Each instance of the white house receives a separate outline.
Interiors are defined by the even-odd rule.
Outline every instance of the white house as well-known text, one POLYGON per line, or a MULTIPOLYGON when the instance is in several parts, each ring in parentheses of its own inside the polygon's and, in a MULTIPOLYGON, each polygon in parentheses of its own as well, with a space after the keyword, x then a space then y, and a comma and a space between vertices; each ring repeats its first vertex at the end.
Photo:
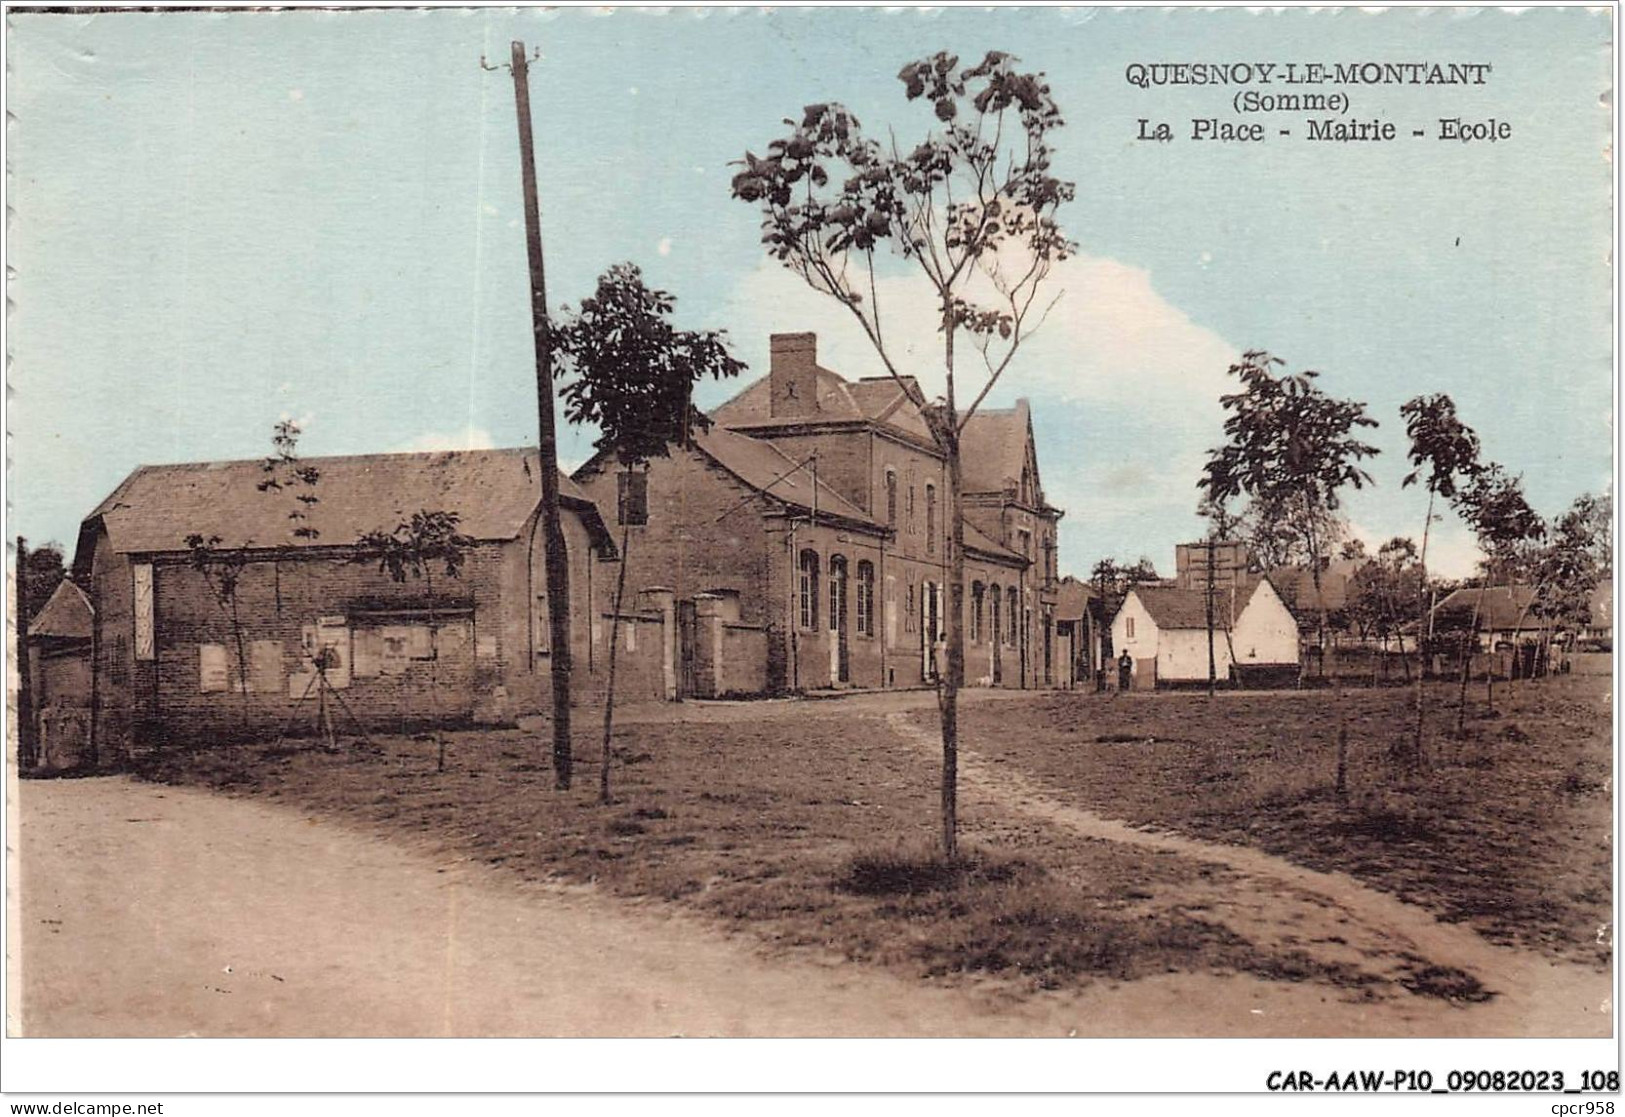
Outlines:
MULTIPOLYGON (((1130 590, 1112 622, 1112 646, 1119 656, 1126 651, 1133 661, 1133 686, 1137 689, 1206 682, 1208 675, 1207 607, 1204 590, 1141 585, 1130 590)), ((1249 685, 1281 685, 1297 681, 1299 666, 1298 630, 1294 618, 1267 577, 1249 577, 1232 589, 1223 587, 1215 592, 1213 658, 1217 679, 1230 680, 1233 674, 1249 685)))

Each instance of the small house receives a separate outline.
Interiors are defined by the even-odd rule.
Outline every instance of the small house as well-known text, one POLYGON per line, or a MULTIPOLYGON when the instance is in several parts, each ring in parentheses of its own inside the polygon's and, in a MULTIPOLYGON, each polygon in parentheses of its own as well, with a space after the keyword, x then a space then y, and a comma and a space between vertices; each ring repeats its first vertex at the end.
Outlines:
MULTIPOLYGON (((1207 591, 1169 586, 1137 586, 1128 592, 1111 625, 1114 654, 1128 654, 1133 663, 1132 688, 1144 689, 1205 684, 1209 677, 1209 605, 1207 591)), ((1267 576, 1250 576, 1229 589, 1214 588, 1212 604, 1212 659, 1216 678, 1252 686, 1295 685, 1299 671, 1298 624, 1267 576)))

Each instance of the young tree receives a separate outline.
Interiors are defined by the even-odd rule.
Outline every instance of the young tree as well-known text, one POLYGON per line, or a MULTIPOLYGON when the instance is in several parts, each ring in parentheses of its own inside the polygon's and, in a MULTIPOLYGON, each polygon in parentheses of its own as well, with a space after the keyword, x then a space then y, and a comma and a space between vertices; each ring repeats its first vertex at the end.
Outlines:
MULTIPOLYGON (((1239 379, 1241 391, 1220 397, 1227 416, 1224 425, 1227 442, 1211 451, 1199 486, 1210 501, 1221 503, 1245 494, 1257 504, 1296 511, 1280 521, 1300 536, 1297 541, 1309 563, 1323 639, 1329 624, 1322 583, 1321 560, 1328 542, 1323 524, 1339 510, 1342 490, 1372 483, 1358 463, 1378 453, 1377 448, 1359 440, 1358 431, 1378 425, 1361 402, 1334 399, 1321 390, 1315 370, 1277 376, 1272 368, 1284 362, 1264 351, 1249 351, 1227 371, 1239 379)), ((1339 676, 1334 669, 1338 711, 1336 790, 1341 794, 1346 790, 1347 731, 1339 676)))
POLYGON ((647 287, 637 266, 623 262, 599 277, 595 295, 588 299, 555 330, 554 345, 561 373, 575 376, 562 390, 568 422, 596 425, 601 433, 594 447, 614 454, 623 471, 618 514, 622 529, 610 639, 600 773, 600 802, 610 803, 611 744, 619 630, 630 539, 629 528, 646 522, 646 503, 630 496, 634 472, 653 458, 668 456, 671 444, 687 445, 692 431, 708 429, 710 420, 692 404, 694 383, 706 376, 719 379, 738 375, 745 366, 730 355, 722 331, 680 331, 670 321, 676 298, 667 292, 647 287))
MULTIPOLYGON (((1454 507, 1462 490, 1481 470, 1479 439, 1474 431, 1459 420, 1453 400, 1446 394, 1414 397, 1400 407, 1410 445, 1408 458, 1414 469, 1402 480, 1402 489, 1421 482, 1428 491, 1428 505, 1418 562, 1421 585, 1427 586, 1427 555, 1436 501, 1442 497, 1454 507)), ((1416 714, 1409 761, 1417 766, 1425 763, 1423 748, 1426 660, 1423 655, 1416 681, 1416 714)), ((1418 594, 1418 646, 1421 650, 1428 620, 1427 593, 1418 594)))
POLYGON ((245 640, 238 607, 238 587, 249 562, 250 540, 238 547, 224 548, 222 536, 216 535, 204 536, 200 533, 191 533, 185 539, 191 565, 203 578, 212 596, 227 617, 234 643, 238 667, 238 690, 241 695, 241 723, 245 735, 249 727, 248 670, 245 640))
POLYGON ((1074 186, 1052 175, 1051 134, 1064 123, 1043 74, 1019 71, 1011 55, 990 51, 977 65, 962 69, 956 56, 944 52, 904 66, 898 75, 909 100, 930 104, 936 125, 912 150, 866 135, 857 119, 839 103, 810 104, 763 158, 747 152, 732 183, 733 196, 760 207, 762 239, 770 254, 850 312, 890 373, 902 385, 904 352, 889 340, 879 298, 877 255, 892 254, 925 280, 942 340, 943 398, 925 410, 948 474, 949 551, 946 670, 940 685, 942 743, 941 820, 944 855, 955 856, 957 834, 957 697, 964 680, 964 511, 960 440, 963 430, 1049 308, 1037 300, 1053 267, 1073 250, 1054 218, 1059 206, 1074 197, 1074 186), (980 358, 984 376, 968 407, 962 405, 961 341, 980 358))
POLYGON ((460 513, 438 510, 423 510, 402 521, 392 531, 376 530, 360 535, 356 562, 377 561, 380 570, 397 583, 404 583, 408 577, 424 579, 427 605, 430 647, 430 718, 437 747, 437 771, 445 771, 445 740, 438 727, 438 624, 434 584, 434 568, 438 564, 447 578, 459 578, 468 551, 476 541, 457 531, 460 513))
MULTIPOLYGON (((1480 467, 1456 499, 1460 513, 1472 529, 1485 556, 1484 569, 1474 610, 1472 626, 1463 647, 1457 727, 1457 737, 1464 735, 1466 698, 1472 658, 1470 641, 1475 640, 1486 594, 1502 569, 1510 565, 1521 545, 1544 538, 1546 531, 1544 522, 1528 503, 1523 492, 1521 478, 1509 475, 1500 465, 1492 463, 1480 467)), ((1493 710, 1493 658, 1486 670, 1487 696, 1493 710)))
MULTIPOLYGON (((284 419, 273 426, 273 453, 262 461, 263 476, 257 487, 260 492, 292 493, 294 502, 287 515, 292 538, 314 542, 321 533, 310 522, 310 513, 319 501, 316 491, 321 475, 319 468, 302 461, 298 453, 298 441, 302 431, 297 421, 284 419)), ((293 555, 294 544, 284 543, 273 549, 272 560, 274 598, 279 614, 281 608, 280 585, 280 564, 293 555)))

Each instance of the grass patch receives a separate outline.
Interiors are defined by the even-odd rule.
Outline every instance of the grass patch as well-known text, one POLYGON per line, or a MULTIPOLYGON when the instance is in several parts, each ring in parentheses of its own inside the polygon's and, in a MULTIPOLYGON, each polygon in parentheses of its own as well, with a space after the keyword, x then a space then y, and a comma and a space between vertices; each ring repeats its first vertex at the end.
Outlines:
MULTIPOLYGON (((592 778, 566 793, 555 792, 543 742, 517 731, 446 733, 447 771, 435 771, 436 743, 403 736, 374 736, 372 750, 276 755, 257 745, 164 754, 143 764, 146 778, 276 798, 418 846, 463 856, 526 879, 590 882, 613 895, 671 902, 755 939, 768 951, 813 951, 924 978, 974 974, 1026 992, 1175 971, 1243 973, 1344 984, 1335 967, 1293 960, 1182 909, 1190 890, 1222 871, 1130 846, 1088 841, 1042 822, 979 810, 962 822, 962 857, 946 862, 931 851, 939 825, 936 758, 895 739, 883 718, 828 702, 814 719, 792 705, 754 708, 751 717, 710 722, 689 712, 668 722, 628 724, 616 732, 615 755, 638 759, 615 769, 614 805, 600 805, 592 778)), ((595 770, 599 743, 589 728, 577 740, 577 768, 595 770)))
MULTIPOLYGON (((1596 928, 1612 921, 1610 679, 1569 675, 1496 688, 1498 720, 1466 740, 1454 740, 1456 688, 1430 684, 1424 743, 1427 769, 1414 773, 1393 759, 1406 751, 1415 717, 1413 689, 1350 687, 1341 704, 1331 691, 1222 696, 1174 693, 1131 699, 1081 692, 1038 695, 1033 701, 972 704, 960 713, 966 747, 1036 777, 1050 795, 1111 817, 1182 831, 1198 837, 1254 846, 1311 868, 1341 872, 1425 906, 1446 920, 1468 922, 1488 938, 1599 966, 1611 964, 1612 948, 1596 941, 1596 928), (1348 795, 1333 792, 1338 724, 1348 728, 1348 795)), ((1469 710, 1483 713, 1482 693, 1474 689, 1469 710)))

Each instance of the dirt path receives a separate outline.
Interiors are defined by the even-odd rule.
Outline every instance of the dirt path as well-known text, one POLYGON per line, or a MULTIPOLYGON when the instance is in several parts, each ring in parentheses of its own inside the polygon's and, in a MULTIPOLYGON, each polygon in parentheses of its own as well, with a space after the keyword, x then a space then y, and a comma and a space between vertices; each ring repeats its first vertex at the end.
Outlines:
MULTIPOLYGON (((1399 987, 1452 981, 1432 967, 1448 967, 1472 975, 1494 996, 1480 1003, 1451 1004, 1436 997, 1411 997, 1406 1015, 1418 1034, 1471 1034, 1487 1036, 1605 1036, 1611 1034, 1610 975, 1489 943, 1466 925, 1439 922, 1432 914, 1342 874, 1311 870, 1256 849, 1204 841, 1169 832, 1142 829, 1063 803, 1036 782, 1002 764, 991 764, 962 741, 960 751, 962 818, 973 817, 977 798, 1059 825, 1085 838, 1129 844, 1232 869, 1253 886, 1242 892, 1227 884, 1215 884, 1199 895, 1184 890, 1177 904, 1184 911, 1201 911, 1249 938, 1305 949, 1316 957, 1371 970, 1399 987), (1430 1025, 1426 1002, 1445 1006, 1446 1013, 1430 1025)), ((894 732, 917 747, 938 752, 941 740, 900 711, 885 715, 894 732)))
POLYGON ((1325 1019, 1321 992, 1242 978, 1178 977, 1018 1002, 987 990, 936 987, 845 964, 772 959, 666 907, 613 901, 586 889, 526 885, 499 871, 399 847, 289 808, 109 777, 16 784, 20 845, 14 867, 11 1033, 60 1036, 658 1036, 1201 1035, 1336 1034, 1361 1031, 1359 1020, 1325 1019))

